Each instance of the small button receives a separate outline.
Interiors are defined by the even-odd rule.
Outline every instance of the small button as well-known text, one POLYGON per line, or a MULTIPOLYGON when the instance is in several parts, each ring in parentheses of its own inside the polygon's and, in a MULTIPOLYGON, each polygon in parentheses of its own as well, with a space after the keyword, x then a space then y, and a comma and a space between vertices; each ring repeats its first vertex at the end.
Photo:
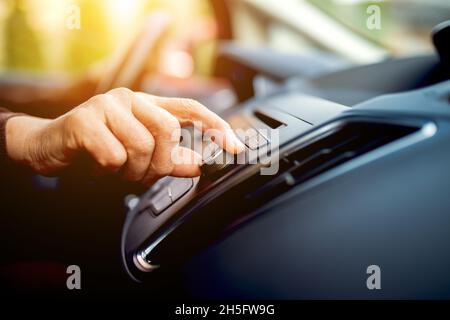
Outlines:
POLYGON ((248 129, 238 130, 235 133, 236 135, 241 141, 245 143, 245 142, 248 138, 256 136, 258 133, 259 132, 255 129, 250 127, 246 128, 248 129))
POLYGON ((170 190, 167 188, 165 188, 159 192, 152 200, 150 204, 150 207, 152 211, 155 215, 159 215, 160 214, 171 205, 172 205, 172 201, 168 191, 170 190))
POLYGON ((206 164, 213 164, 217 158, 221 157, 223 151, 219 146, 215 145, 212 147, 215 149, 211 150, 207 150, 209 151, 209 154, 204 158, 203 163, 206 164))
POLYGON ((247 137, 246 136, 245 143, 248 148, 252 150, 256 150, 265 146, 268 144, 268 141, 260 134, 252 136, 249 137, 247 137))
POLYGON ((207 176, 211 177, 216 173, 230 166, 234 161, 234 155, 232 155, 220 149, 218 153, 215 154, 213 158, 209 158, 208 161, 205 161, 201 168, 202 170, 202 176, 207 176))
POLYGON ((147 208, 150 208, 154 215, 158 216, 165 210, 187 193, 193 186, 193 182, 192 178, 172 178, 172 179, 165 181, 164 185, 159 192, 152 197, 147 208))
POLYGON ((187 193, 193 186, 193 182, 192 178, 180 178, 172 181, 168 188, 170 188, 170 195, 173 202, 175 202, 187 193))

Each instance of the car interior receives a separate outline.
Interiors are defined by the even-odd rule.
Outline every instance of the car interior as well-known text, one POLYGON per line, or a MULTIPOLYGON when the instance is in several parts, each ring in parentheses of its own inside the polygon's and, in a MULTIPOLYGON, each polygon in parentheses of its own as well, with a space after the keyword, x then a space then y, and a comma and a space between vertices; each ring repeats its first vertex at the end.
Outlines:
MULTIPOLYGON (((57 177, 43 177, 13 166, 2 173, 2 265, 17 266, 18 261, 27 261, 22 267, 38 262, 48 267, 74 263, 82 267, 86 290, 79 295, 88 297, 109 296, 140 299, 183 298, 210 299, 410 299, 450 298, 450 260, 447 254, 450 244, 450 146, 450 7, 444 3, 432 20, 429 32, 424 37, 428 51, 418 53, 387 47, 395 40, 383 41, 355 32, 346 16, 334 17, 322 7, 320 1, 292 1, 308 18, 302 19, 277 5, 276 1, 234 1, 212 0, 211 5, 218 28, 213 77, 226 80, 227 85, 203 95, 191 94, 229 122, 232 128, 250 130, 254 135, 241 140, 246 146, 244 163, 206 161, 198 178, 165 177, 149 188, 121 181, 114 177, 88 178, 81 174, 83 163, 57 177), (299 37, 314 50, 301 54, 279 51, 268 45, 251 46, 243 40, 251 30, 272 38, 274 44, 299 37), (383 269, 383 290, 366 290, 367 267, 376 264, 383 269), (278 39, 276 35, 281 29, 290 35, 290 39, 278 39), (261 173, 273 167, 277 170, 269 174, 261 173)), ((147 19, 136 36, 110 63, 96 90, 102 93, 119 85, 149 92, 154 84, 144 71, 145 60, 154 54, 171 19, 158 12, 147 19)), ((218 149, 213 157, 236 158, 218 149)), ((13 290, 21 291, 13 283, 5 283, 13 290)), ((417 6, 428 4, 412 1, 417 6)))

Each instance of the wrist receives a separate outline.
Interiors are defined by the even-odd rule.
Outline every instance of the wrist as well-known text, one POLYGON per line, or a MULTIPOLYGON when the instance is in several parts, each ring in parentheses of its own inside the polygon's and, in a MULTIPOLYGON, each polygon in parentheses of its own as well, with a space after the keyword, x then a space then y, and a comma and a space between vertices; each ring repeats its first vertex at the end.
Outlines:
POLYGON ((16 116, 8 120, 5 127, 5 132, 6 152, 8 156, 12 161, 32 166, 33 161, 32 150, 34 148, 39 144, 39 133, 49 120, 23 115, 24 116, 16 116))

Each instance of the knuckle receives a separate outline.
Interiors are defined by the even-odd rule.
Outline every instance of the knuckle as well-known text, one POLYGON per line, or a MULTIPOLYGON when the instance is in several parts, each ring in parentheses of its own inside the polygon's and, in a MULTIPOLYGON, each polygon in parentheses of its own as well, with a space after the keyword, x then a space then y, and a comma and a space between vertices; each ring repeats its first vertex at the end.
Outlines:
POLYGON ((115 150, 110 150, 110 152, 108 156, 104 158, 100 161, 100 165, 105 168, 112 169, 118 169, 122 167, 126 162, 127 161, 127 157, 126 153, 122 150, 117 149, 115 150))
POLYGON ((108 92, 109 94, 123 96, 131 96, 133 93, 133 91, 125 87, 118 87, 113 89, 108 92))
POLYGON ((73 128, 77 128, 81 126, 83 126, 88 122, 89 122, 93 119, 93 115, 91 111, 89 109, 85 108, 79 108, 74 110, 70 113, 67 118, 68 125, 73 128))
POLYGON ((176 132, 180 130, 181 128, 181 126, 177 119, 176 120, 173 116, 172 118, 168 118, 171 120, 167 121, 167 126, 168 130, 172 133, 172 132, 176 132))
POLYGON ((181 126, 178 120, 174 117, 170 115, 165 118, 160 124, 160 129, 164 134, 166 138, 170 138, 171 141, 178 142, 181 135, 181 126))
POLYGON ((120 107, 120 103, 113 97, 107 94, 103 94, 98 97, 98 102, 93 105, 94 110, 96 110, 98 114, 102 116, 102 117, 109 114, 115 114, 120 107))
POLYGON ((92 127, 92 125, 95 121, 95 117, 93 113, 88 109, 83 107, 75 109, 66 115, 64 123, 63 121, 64 139, 65 145, 71 150, 76 150, 80 146, 85 144, 86 138, 92 127))
POLYGON ((158 165, 153 165, 153 170, 152 170, 156 176, 162 177, 167 176, 171 174, 173 170, 173 165, 166 163, 168 164, 158 165))
POLYGON ((107 96, 112 97, 121 102, 121 104, 125 104, 125 106, 129 107, 132 105, 132 101, 134 93, 133 91, 127 88, 123 87, 119 87, 111 90, 106 94, 107 96))
POLYGON ((167 129, 171 131, 176 130, 181 128, 181 126, 179 122, 174 116, 171 115, 164 119, 164 124, 163 124, 167 129))
POLYGON ((136 139, 134 143, 133 148, 138 155, 146 155, 152 152, 155 146, 155 142, 153 138, 149 135, 148 137, 144 137, 139 139, 136 139))
POLYGON ((112 97, 106 94, 101 94, 93 97, 88 101, 88 106, 99 114, 103 114, 106 110, 109 110, 114 107, 117 103, 112 97))
POLYGON ((89 105, 95 107, 103 106, 109 102, 110 101, 108 96, 105 94, 100 94, 94 96, 89 99, 89 105))
POLYGON ((203 112, 208 109, 207 108, 197 101, 192 99, 182 99, 181 104, 187 113, 191 115, 196 115, 200 113, 201 112, 203 112))

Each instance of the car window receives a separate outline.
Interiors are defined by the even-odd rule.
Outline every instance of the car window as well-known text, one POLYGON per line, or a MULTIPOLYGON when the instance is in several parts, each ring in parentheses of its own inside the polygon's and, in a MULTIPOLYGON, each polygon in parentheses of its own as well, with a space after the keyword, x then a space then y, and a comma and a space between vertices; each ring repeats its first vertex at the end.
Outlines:
POLYGON ((406 55, 431 51, 430 33, 435 25, 450 18, 450 1, 446 0, 399 0, 377 1, 355 0, 307 0, 312 4, 327 14, 330 18, 334 19, 354 32, 374 42, 387 49, 393 55, 406 55), (375 16, 379 15, 379 19, 375 16))
POLYGON ((344 57, 355 62, 365 63, 372 62, 391 56, 398 57, 426 53, 433 50, 430 36, 432 28, 437 24, 450 18, 450 0, 389 0, 381 1, 347 0, 243 0, 233 2, 234 30, 239 41, 251 44, 266 45, 281 51, 300 53, 311 53, 327 51, 344 57))

